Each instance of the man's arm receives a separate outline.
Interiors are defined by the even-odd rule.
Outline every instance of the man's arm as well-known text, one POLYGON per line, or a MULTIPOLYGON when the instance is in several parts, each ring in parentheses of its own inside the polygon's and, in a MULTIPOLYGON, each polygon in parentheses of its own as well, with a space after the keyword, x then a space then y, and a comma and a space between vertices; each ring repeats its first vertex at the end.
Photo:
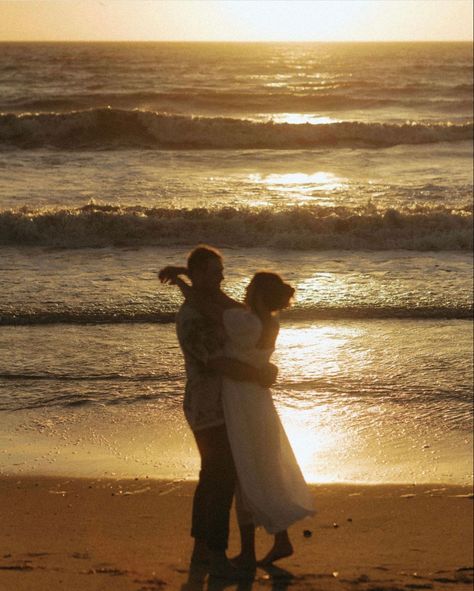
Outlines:
POLYGON ((270 387, 275 383, 279 368, 270 363, 260 369, 232 358, 225 357, 221 354, 223 342, 223 337, 219 335, 220 331, 216 325, 203 318, 193 317, 179 324, 178 333, 181 346, 190 355, 202 363, 210 370, 235 380, 257 383, 264 387, 270 387))
POLYGON ((270 387, 275 383, 279 369, 273 364, 269 363, 261 368, 257 368, 232 358, 220 357, 211 358, 207 363, 207 367, 213 371, 219 374, 237 381, 244 381, 256 383, 266 388, 270 387))

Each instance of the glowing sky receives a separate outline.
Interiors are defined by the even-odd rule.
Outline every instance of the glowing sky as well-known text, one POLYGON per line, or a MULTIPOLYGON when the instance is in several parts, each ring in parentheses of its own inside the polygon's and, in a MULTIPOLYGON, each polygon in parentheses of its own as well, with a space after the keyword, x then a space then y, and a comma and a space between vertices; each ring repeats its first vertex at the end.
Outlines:
POLYGON ((269 41, 286 40, 290 41, 415 40, 472 40, 473 3, 469 0, 201 0, 0 0, 0 40, 136 40, 269 41))

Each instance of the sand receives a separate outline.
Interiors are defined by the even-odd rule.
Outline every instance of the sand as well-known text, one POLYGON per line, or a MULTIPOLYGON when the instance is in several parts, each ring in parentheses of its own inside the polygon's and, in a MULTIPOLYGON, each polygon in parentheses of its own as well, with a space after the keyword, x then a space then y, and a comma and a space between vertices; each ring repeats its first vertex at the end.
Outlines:
MULTIPOLYGON (((190 572, 188 563, 192 542, 188 534, 191 504, 195 483, 148 480, 97 480, 32 477, 0 477, 0 591, 112 591, 201 590, 237 589, 247 591, 258 589, 388 591, 423 589, 472 590, 472 524, 473 502, 471 491, 463 487, 448 486, 356 485, 320 485, 312 487, 318 512, 316 516, 292 526, 291 533, 296 553, 268 571, 258 569, 254 580, 231 584, 190 572)), ((272 541, 263 531, 258 531, 257 549, 261 556, 272 541)), ((237 529, 233 516, 230 555, 238 551, 237 529)))

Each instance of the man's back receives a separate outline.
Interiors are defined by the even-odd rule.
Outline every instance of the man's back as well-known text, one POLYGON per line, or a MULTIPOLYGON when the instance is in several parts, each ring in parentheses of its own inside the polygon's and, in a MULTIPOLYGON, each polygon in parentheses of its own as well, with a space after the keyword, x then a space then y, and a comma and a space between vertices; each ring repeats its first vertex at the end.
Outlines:
POLYGON ((186 418, 193 431, 219 425, 224 423, 221 396, 222 378, 207 368, 207 364, 210 359, 221 354, 224 341, 224 336, 217 326, 198 312, 198 311, 186 302, 181 307, 176 318, 176 327, 178 339, 184 356, 187 379, 183 406, 186 418))

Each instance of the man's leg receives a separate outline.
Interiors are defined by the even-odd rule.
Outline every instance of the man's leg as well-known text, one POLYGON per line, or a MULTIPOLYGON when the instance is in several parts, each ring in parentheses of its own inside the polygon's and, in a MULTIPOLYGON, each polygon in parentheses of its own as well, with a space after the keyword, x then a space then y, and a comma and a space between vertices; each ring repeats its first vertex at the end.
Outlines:
POLYGON ((238 567, 247 568, 253 568, 256 564, 255 541, 255 528, 253 516, 248 508, 240 486, 237 482, 235 491, 236 509, 238 523, 239 527, 241 543, 241 550, 239 555, 232 559, 232 563, 238 567))
POLYGON ((208 526, 207 521, 209 489, 209 480, 207 472, 207 451, 208 445, 205 431, 194 433, 201 459, 201 466, 198 483, 194 494, 192 512, 192 520, 191 535, 195 540, 191 561, 198 563, 206 563, 209 559, 209 549, 207 546, 207 536, 208 526))
POLYGON ((236 480, 235 467, 225 425, 222 425, 214 429, 212 443, 209 456, 210 467, 209 472, 209 484, 208 527, 207 544, 210 549, 216 551, 226 551, 228 544, 230 513, 235 487, 236 480))
POLYGON ((195 493, 193 505, 193 518, 191 535, 197 540, 205 539, 208 547, 211 551, 226 552, 228 539, 230 511, 235 485, 235 468, 225 426, 222 425, 201 430, 194 433, 201 458, 201 468, 199 476, 199 482, 195 493))
POLYGON ((206 490, 208 487, 208 481, 204 466, 204 462, 203 457, 205 453, 204 447, 197 442, 202 439, 197 437, 196 440, 201 457, 201 469, 199 473, 199 478, 197 486, 194 493, 192 513, 192 521, 191 536, 197 540, 206 540, 207 534, 207 503, 208 494, 206 490))

